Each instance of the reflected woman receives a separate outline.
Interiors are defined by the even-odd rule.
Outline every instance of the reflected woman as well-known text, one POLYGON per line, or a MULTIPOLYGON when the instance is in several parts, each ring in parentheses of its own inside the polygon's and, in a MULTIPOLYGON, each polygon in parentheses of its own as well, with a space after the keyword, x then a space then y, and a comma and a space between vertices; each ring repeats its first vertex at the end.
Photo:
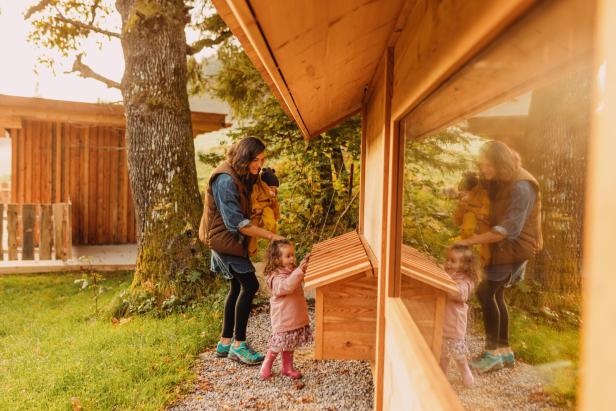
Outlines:
POLYGON ((491 204, 490 209, 490 231, 472 236, 457 243, 466 245, 489 244, 491 255, 489 264, 485 268, 485 280, 477 287, 477 295, 482 308, 486 337, 485 351, 482 357, 470 364, 479 372, 487 372, 505 367, 513 367, 515 363, 515 356, 509 345, 509 317, 503 291, 523 279, 528 259, 540 250, 543 244, 541 228, 541 201, 538 181, 527 171, 521 167, 519 155, 503 143, 496 141, 488 141, 481 147, 478 160, 478 167, 488 189, 491 204))

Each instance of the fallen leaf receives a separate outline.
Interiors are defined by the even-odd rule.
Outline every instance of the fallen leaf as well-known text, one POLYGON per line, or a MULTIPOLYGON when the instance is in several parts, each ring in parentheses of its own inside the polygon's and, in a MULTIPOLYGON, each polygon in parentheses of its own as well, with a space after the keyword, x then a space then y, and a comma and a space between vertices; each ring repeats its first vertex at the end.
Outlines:
POLYGON ((79 399, 76 397, 72 397, 70 398, 71 402, 73 411, 80 411, 83 409, 79 399))

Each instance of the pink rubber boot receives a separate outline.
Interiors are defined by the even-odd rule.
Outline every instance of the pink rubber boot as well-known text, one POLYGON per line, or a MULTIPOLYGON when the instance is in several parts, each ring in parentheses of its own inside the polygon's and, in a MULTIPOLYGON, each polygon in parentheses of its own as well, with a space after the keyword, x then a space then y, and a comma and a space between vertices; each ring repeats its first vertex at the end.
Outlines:
POLYGON ((298 379, 302 377, 302 374, 298 371, 294 369, 293 364, 293 351, 283 351, 281 355, 282 356, 282 360, 281 375, 287 376, 293 379, 298 379))
POLYGON ((260 376, 263 381, 271 377, 271 372, 272 366, 276 358, 278 353, 269 349, 262 363, 260 370, 260 376))
POLYGON ((459 370, 462 377, 463 383, 466 387, 470 387, 473 386, 474 382, 474 377, 466 359, 462 359, 460 360, 456 360, 457 365, 459 370))

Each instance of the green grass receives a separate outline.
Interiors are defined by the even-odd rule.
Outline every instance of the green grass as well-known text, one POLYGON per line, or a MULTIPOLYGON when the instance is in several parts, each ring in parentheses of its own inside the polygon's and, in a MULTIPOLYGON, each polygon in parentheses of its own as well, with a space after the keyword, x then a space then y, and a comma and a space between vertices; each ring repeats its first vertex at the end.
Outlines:
MULTIPOLYGON (((160 409, 174 400, 194 377, 191 365, 201 348, 214 343, 220 329, 219 300, 206 302, 182 314, 173 314, 161 319, 151 316, 134 317, 122 324, 114 324, 108 316, 94 317, 93 290, 80 291, 74 280, 81 276, 72 274, 56 275, 0 276, 0 410, 36 409, 55 410, 71 410, 71 398, 76 397, 84 409, 124 409, 139 410, 160 409)), ((108 275, 103 284, 113 289, 100 296, 99 304, 104 307, 110 304, 113 295, 130 283, 130 273, 108 275)))
MULTIPOLYGON (((564 321, 556 322, 547 320, 536 314, 531 314, 515 308, 510 308, 510 343, 517 357, 530 364, 536 366, 545 383, 545 390, 555 402, 563 406, 574 407, 576 399, 576 387, 578 378, 579 352, 579 345, 580 339, 578 327, 564 321)), ((476 321, 477 332, 483 334, 483 327, 480 321, 476 321)))
POLYGON ((579 329, 563 321, 559 323, 553 321, 549 321, 531 314, 513 309, 511 317, 511 334, 510 339, 514 352, 525 361, 536 366, 546 383, 545 389, 555 401, 561 405, 574 406, 576 399, 576 389, 578 378, 577 374, 579 362, 579 329))

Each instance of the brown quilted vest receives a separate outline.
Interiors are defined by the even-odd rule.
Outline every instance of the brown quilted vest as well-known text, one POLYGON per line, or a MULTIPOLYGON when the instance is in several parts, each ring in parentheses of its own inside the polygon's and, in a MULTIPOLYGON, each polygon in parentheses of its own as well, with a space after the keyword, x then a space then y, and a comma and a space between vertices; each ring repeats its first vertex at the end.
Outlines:
POLYGON ((249 220, 251 212, 251 206, 246 186, 229 163, 225 161, 216 168, 212 173, 209 179, 204 201, 204 208, 199 230, 199 238, 203 242, 211 249, 223 254, 246 257, 248 255, 247 250, 248 237, 241 236, 237 233, 230 232, 226 227, 214 199, 212 188, 212 184, 215 178, 220 174, 227 174, 231 176, 236 186, 240 196, 240 203, 242 210, 242 214, 249 220))
POLYGON ((491 244, 491 264, 506 264, 522 262, 533 256, 543 248, 543 242, 541 226, 541 199, 539 185, 537 181, 529 172, 521 167, 516 173, 511 181, 503 183, 497 192, 495 198, 491 200, 491 210, 490 215, 491 225, 494 226, 503 220, 508 206, 512 190, 516 182, 521 181, 529 181, 534 188, 537 194, 534 206, 519 236, 514 240, 507 239, 491 244))

